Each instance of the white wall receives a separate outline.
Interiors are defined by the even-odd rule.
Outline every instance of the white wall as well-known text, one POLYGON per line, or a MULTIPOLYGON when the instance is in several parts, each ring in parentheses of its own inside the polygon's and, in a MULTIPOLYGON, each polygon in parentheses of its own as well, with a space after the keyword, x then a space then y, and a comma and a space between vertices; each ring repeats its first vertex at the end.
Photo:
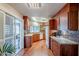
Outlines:
POLYGON ((22 15, 14 8, 8 4, 4 3, 0 3, 0 9, 16 17, 22 19, 22 15))

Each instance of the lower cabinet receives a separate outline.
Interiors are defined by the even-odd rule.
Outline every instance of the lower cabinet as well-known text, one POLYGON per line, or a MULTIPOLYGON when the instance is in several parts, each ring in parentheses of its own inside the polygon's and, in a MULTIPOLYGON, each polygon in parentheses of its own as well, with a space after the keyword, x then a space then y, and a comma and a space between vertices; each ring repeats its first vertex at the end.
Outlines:
POLYGON ((60 44, 58 44, 55 40, 51 39, 52 43, 51 41, 51 49, 53 53, 55 56, 59 56, 60 54, 60 44))
POLYGON ((36 34, 33 34, 32 38, 32 42, 35 42, 40 41, 40 34, 34 33, 36 34))
POLYGON ((73 45, 69 45, 63 44, 65 45, 61 45, 61 48, 60 53, 61 51, 60 55, 63 56, 78 56, 78 45, 75 45, 71 44, 73 45))
POLYGON ((24 48, 30 48, 32 45, 32 36, 25 36, 24 39, 24 48))
POLYGON ((57 56, 78 56, 78 45, 74 44, 61 44, 52 39, 51 40, 51 49, 54 55, 57 56))

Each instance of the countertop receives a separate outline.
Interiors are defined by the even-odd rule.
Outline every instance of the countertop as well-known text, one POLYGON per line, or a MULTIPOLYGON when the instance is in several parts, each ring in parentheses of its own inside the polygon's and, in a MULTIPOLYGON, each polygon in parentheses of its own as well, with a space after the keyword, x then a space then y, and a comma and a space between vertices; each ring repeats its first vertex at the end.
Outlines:
POLYGON ((31 36, 35 34, 41 34, 41 32, 37 32, 33 33, 34 32, 23 35, 25 36, 31 36))
POLYGON ((23 36, 32 36, 34 34, 30 33, 25 35, 23 36))
POLYGON ((57 37, 53 36, 50 36, 52 39, 56 41, 60 44, 77 44, 79 43, 74 41, 67 39, 69 38, 65 38, 62 36, 55 36, 57 37))

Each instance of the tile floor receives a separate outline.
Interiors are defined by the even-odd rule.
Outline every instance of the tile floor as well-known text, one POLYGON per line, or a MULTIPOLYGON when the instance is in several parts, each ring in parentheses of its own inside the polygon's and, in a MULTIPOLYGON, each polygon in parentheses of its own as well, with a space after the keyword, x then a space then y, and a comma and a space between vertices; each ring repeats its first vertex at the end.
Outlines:
POLYGON ((16 55, 21 56, 53 56, 53 54, 51 50, 47 48, 46 47, 46 41, 44 40, 40 40, 42 41, 38 41, 32 44, 32 47, 27 49, 28 48, 25 49, 23 49, 16 55))

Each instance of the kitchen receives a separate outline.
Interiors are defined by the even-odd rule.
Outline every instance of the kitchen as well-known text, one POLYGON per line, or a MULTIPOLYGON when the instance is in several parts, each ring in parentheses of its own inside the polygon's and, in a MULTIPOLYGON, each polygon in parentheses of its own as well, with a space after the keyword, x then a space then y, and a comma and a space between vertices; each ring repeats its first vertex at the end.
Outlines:
MULTIPOLYGON (((14 45, 16 52, 15 50, 14 54, 7 54, 6 52, 6 56, 10 55, 11 56, 15 55, 16 56, 40 56, 38 55, 43 56, 78 56, 79 54, 79 38, 78 40, 79 36, 79 4, 77 3, 44 3, 46 4, 42 3, 40 8, 40 3, 31 3, 31 6, 30 3, 19 3, 21 4, 16 3, 12 3, 10 4, 0 4, 0 27, 1 25, 0 30, 0 45, 2 46, 6 43, 10 45, 10 43, 13 47, 14 45), (36 8, 38 7, 34 5, 39 5, 39 8, 36 8), (28 6, 29 4, 30 6, 30 7, 28 6), (9 7, 6 7, 7 6, 9 7), (12 11, 14 12, 11 12, 12 11)), ((4 55, 3 53, 2 55, 4 55)))
MULTIPOLYGON (((50 49, 54 55, 55 56, 77 56, 79 52, 78 51, 78 47, 79 39, 78 41, 79 36, 78 29, 78 8, 79 10, 78 6, 79 6, 78 4, 71 3, 73 4, 67 4, 53 16, 50 18, 48 19, 50 20, 45 23, 47 24, 43 24, 44 22, 42 24, 47 26, 47 30, 44 25, 45 30, 41 31, 43 34, 43 36, 39 33, 40 34, 37 33, 32 33, 30 41, 31 40, 30 44, 31 43, 30 45, 28 44, 30 43, 25 44, 30 46, 31 48, 33 42, 37 42, 40 41, 40 35, 43 37, 44 37, 44 41, 46 38, 46 47, 50 49), (36 41, 33 41, 34 40, 36 41)), ((23 16, 27 18, 26 19, 29 17, 23 16)), ((27 28, 30 27, 29 25, 27 28)))

